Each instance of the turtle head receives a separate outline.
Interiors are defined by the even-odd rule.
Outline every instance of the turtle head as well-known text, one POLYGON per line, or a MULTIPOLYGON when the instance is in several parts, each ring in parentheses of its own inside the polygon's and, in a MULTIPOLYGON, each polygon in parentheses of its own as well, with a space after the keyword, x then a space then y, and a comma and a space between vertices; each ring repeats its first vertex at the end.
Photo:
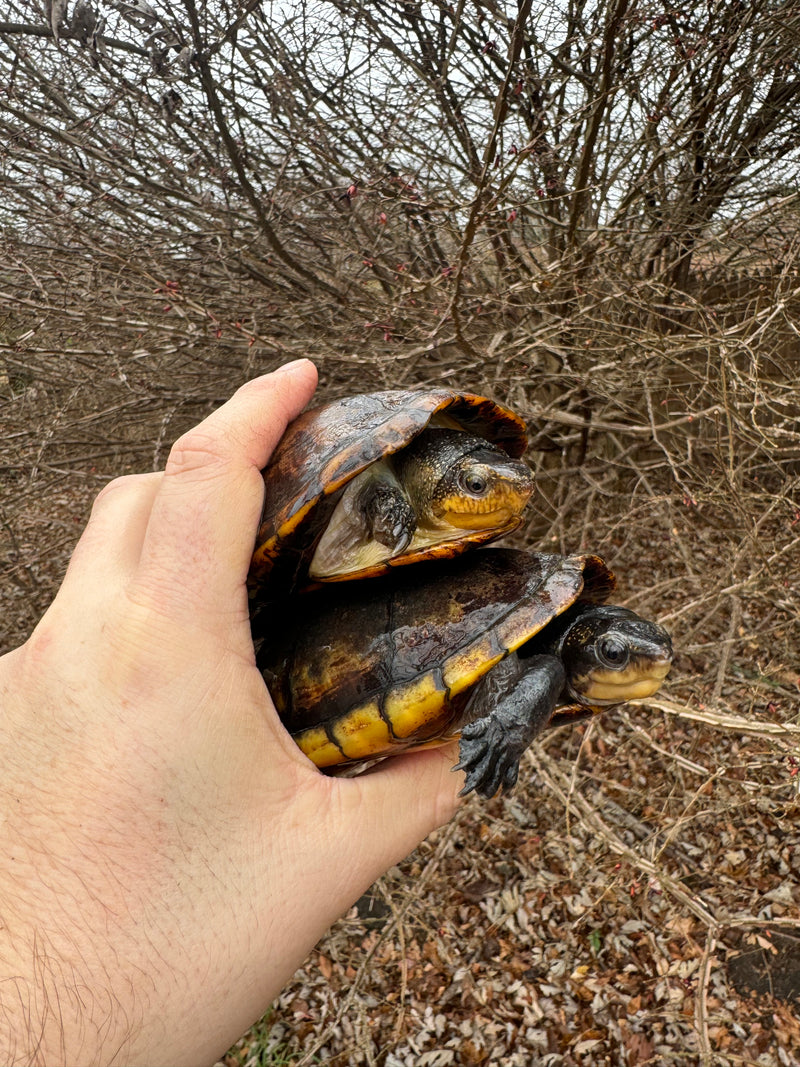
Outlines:
POLYGON ((501 448, 486 440, 461 431, 442 428, 431 428, 424 434, 412 453, 418 465, 410 481, 420 486, 416 492, 417 513, 422 526, 459 530, 480 530, 494 528, 504 532, 517 524, 534 488, 533 473, 525 463, 511 457, 501 448))
POLYGON ((560 655, 566 672, 568 690, 571 697, 584 706, 603 707, 652 696, 659 688, 671 667, 673 657, 672 640, 663 628, 628 609, 611 605, 585 605, 562 635, 560 655))

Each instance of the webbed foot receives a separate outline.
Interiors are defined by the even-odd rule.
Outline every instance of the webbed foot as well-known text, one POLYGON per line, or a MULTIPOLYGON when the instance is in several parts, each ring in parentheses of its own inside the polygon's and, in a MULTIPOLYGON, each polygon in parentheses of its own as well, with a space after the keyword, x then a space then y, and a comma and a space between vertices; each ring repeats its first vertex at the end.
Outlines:
POLYGON ((467 708, 469 714, 478 715, 462 727, 460 743, 460 760, 454 769, 466 771, 466 781, 460 795, 465 795, 473 790, 486 797, 492 797, 501 789, 508 791, 516 784, 521 757, 534 738, 545 728, 551 717, 565 680, 564 667, 557 657, 547 654, 534 656, 522 663, 512 654, 491 669, 476 686, 467 708))
POLYGON ((453 769, 466 771, 466 781, 459 795, 464 796, 473 790, 487 798, 494 796, 499 790, 510 791, 517 782, 520 759, 530 740, 520 730, 517 738, 514 731, 491 715, 467 724, 462 730, 459 749, 460 760, 453 769))

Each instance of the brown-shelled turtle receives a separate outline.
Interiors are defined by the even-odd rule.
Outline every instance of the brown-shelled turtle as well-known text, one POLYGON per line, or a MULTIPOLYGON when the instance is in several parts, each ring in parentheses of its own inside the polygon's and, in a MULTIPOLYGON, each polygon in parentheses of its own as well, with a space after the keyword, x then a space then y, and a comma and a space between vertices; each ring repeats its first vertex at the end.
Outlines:
POLYGON ((259 647, 257 659, 282 720, 302 750, 319 768, 336 768, 384 757, 410 748, 444 743, 460 735, 460 767, 466 771, 465 793, 473 789, 488 797, 515 784, 522 752, 545 727, 586 717, 607 707, 654 694, 672 663, 672 644, 665 630, 625 608, 604 603, 614 588, 614 577, 601 559, 592 555, 561 556, 491 548, 429 567, 405 568, 373 581, 331 587, 310 595, 290 598, 256 636, 259 647))
POLYGON ((377 575, 395 565, 454 555, 467 546, 484 543, 516 528, 533 489, 533 472, 519 459, 528 444, 524 424, 513 412, 484 397, 446 389, 384 391, 344 398, 304 412, 289 426, 265 471, 265 507, 256 541, 249 581, 251 592, 264 591, 271 597, 311 584, 377 575))

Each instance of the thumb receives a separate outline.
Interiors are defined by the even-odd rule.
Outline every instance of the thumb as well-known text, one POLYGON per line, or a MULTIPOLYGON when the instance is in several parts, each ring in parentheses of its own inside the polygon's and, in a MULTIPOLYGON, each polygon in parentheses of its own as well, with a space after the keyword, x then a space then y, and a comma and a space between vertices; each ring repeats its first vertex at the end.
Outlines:
POLYGON ((354 788, 341 807, 342 817, 352 823, 345 830, 345 836, 361 854, 352 857, 352 869, 368 885, 415 849, 429 833, 450 821, 460 806, 459 790, 464 786, 464 774, 451 770, 458 759, 458 746, 455 742, 438 748, 410 753, 385 760, 375 769, 354 779, 340 780, 340 785, 354 788))

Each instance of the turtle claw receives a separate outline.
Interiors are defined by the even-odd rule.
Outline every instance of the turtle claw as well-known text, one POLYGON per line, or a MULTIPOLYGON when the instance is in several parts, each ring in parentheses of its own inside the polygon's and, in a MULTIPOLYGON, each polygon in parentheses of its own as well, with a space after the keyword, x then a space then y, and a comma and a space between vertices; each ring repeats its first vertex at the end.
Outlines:
POLYGON ((509 730, 490 715, 466 725, 462 730, 459 751, 460 759, 453 769, 466 771, 466 781, 459 795, 463 796, 474 790, 488 799, 501 791, 510 791, 517 782, 520 757, 526 746, 519 747, 509 735, 509 730))
POLYGON ((382 545, 390 550, 392 556, 400 555, 406 551, 411 542, 417 526, 416 515, 411 505, 402 494, 396 491, 390 486, 378 483, 372 486, 370 495, 364 502, 365 521, 369 535, 382 545))
POLYGON ((398 523, 391 531, 391 542, 386 542, 387 546, 391 548, 393 555, 399 555, 405 552, 410 545, 413 537, 414 529, 407 524, 398 523))

